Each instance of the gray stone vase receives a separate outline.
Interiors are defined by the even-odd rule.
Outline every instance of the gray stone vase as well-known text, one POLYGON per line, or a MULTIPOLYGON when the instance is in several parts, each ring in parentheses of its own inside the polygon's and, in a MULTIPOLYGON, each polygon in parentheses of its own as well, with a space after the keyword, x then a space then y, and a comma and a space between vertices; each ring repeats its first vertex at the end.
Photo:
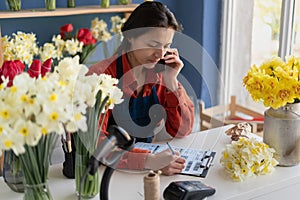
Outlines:
POLYGON ((299 164, 300 160, 300 103, 293 104, 288 104, 275 110, 275 109, 271 108, 267 109, 264 114, 264 128, 263 141, 271 147, 276 150, 275 157, 279 163, 278 166, 293 166, 299 164))

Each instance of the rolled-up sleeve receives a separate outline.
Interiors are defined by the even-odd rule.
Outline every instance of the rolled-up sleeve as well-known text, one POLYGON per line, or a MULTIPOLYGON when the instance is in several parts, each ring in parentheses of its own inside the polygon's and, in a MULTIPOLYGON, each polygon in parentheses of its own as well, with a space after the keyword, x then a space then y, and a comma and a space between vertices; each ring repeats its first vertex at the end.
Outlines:
POLYGON ((172 92, 164 90, 164 94, 162 95, 161 96, 161 100, 165 109, 167 113, 166 125, 166 129, 169 134, 174 137, 183 137, 190 134, 192 131, 194 120, 194 105, 190 98, 181 84, 179 84, 179 88, 176 90, 172 92))

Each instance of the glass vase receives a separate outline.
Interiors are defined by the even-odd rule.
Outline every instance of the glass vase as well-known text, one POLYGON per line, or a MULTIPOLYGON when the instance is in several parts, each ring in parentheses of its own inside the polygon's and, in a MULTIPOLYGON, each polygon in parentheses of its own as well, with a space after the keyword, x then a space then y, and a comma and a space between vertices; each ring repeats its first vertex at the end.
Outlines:
POLYGON ((95 197, 100 191, 100 175, 98 170, 95 175, 90 175, 89 173, 86 177, 80 188, 81 179, 84 173, 85 173, 86 167, 87 162, 90 156, 88 154, 84 155, 83 155, 76 153, 75 162, 75 173, 76 191, 77 195, 84 199, 89 199, 95 197), (78 190, 82 189, 81 190, 81 191, 78 190))
POLYGON ((124 5, 131 4, 131 0, 118 0, 118 4, 124 5))
MULTIPOLYGON (((102 103, 96 103, 97 106, 92 107, 87 109, 86 113, 88 128, 88 130, 84 131, 79 130, 73 134, 74 142, 76 151, 75 160, 75 173, 76 193, 85 199, 95 197, 100 191, 100 178, 99 171, 96 172, 95 175, 90 175, 89 172, 81 186, 81 180, 86 170, 86 166, 89 159, 93 154, 97 147, 99 136, 98 132, 99 128, 99 110, 101 111, 107 101, 103 101, 102 103)), ((101 92, 100 94, 100 100, 101 98, 101 92)))
POLYGON ((56 9, 56 0, 45 0, 45 6, 46 10, 51 11, 57 10, 56 9))
POLYGON ((24 198, 22 199, 27 200, 51 200, 53 199, 49 189, 48 182, 47 182, 35 185, 33 185, 25 184, 25 189, 24 198))
POLYGON ((3 177, 5 182, 13 191, 18 192, 24 192, 24 177, 21 165, 21 161, 18 156, 16 156, 12 150, 9 150, 4 152, 4 156, 3 173, 3 177))
POLYGON ((67 7, 70 8, 75 8, 76 7, 76 3, 75 0, 67 0, 67 7))
POLYGON ((101 6, 102 8, 106 8, 110 7, 110 0, 101 0, 101 6))
POLYGON ((19 155, 24 176, 24 200, 52 200, 52 197, 48 187, 48 173, 50 165, 50 159, 57 140, 59 135, 55 133, 46 133, 48 134, 43 134, 38 143, 34 146, 25 145, 25 152, 19 155))
POLYGON ((20 11, 21 9, 21 0, 6 0, 6 2, 7 6, 10 11, 20 11))

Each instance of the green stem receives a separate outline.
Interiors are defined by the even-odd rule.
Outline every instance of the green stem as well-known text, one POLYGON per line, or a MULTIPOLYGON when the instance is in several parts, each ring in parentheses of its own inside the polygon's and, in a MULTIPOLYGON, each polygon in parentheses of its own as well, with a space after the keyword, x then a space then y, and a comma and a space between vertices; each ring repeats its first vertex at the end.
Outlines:
POLYGON ((108 8, 110 5, 110 0, 101 0, 101 7, 106 8, 108 8))
POLYGON ((47 0, 45 1, 46 5, 46 9, 50 11, 52 11, 56 9, 56 0, 47 0))
POLYGON ((25 148, 26 149, 25 153, 22 154, 18 157, 20 157, 26 184, 31 185, 44 184, 47 180, 50 161, 49 160, 55 143, 58 137, 59 136, 54 133, 52 133, 47 135, 43 135, 42 137, 36 146, 30 146, 26 145, 25 148))

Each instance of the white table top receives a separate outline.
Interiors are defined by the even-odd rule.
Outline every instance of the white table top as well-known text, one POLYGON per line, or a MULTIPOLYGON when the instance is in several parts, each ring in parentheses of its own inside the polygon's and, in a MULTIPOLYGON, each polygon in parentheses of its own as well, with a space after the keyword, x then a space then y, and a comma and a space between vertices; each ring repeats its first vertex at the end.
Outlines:
MULTIPOLYGON (((206 178, 201 178, 183 175, 167 176, 161 176, 161 195, 166 187, 173 181, 184 180, 198 180, 217 189, 214 195, 207 198, 209 200, 223 200, 227 199, 234 200, 244 200, 248 199, 265 200, 271 199, 276 200, 285 198, 291 200, 299 199, 298 195, 300 188, 300 165, 292 167, 277 167, 273 174, 260 176, 254 178, 250 178, 243 182, 235 182, 226 176, 225 172, 219 162, 222 151, 226 144, 230 143, 230 138, 224 132, 232 126, 227 126, 193 134, 187 137, 180 139, 173 139, 170 143, 175 146, 191 148, 197 148, 203 150, 212 150, 217 152, 214 162, 214 166, 210 168, 206 178)), ((142 172, 130 171, 114 171, 110 183, 110 200, 143 200, 143 178, 147 173, 146 171, 142 172)), ((75 190, 75 181, 72 179, 66 179, 62 174, 62 164, 51 166, 49 176, 49 186, 54 200, 67 200, 76 199, 75 190)), ((20 200, 23 198, 23 194, 12 192, 4 182, 1 176, 0 183, 0 199, 20 200)), ((100 199, 97 195, 94 199, 100 199)), ((162 194, 160 199, 163 199, 162 194)))

